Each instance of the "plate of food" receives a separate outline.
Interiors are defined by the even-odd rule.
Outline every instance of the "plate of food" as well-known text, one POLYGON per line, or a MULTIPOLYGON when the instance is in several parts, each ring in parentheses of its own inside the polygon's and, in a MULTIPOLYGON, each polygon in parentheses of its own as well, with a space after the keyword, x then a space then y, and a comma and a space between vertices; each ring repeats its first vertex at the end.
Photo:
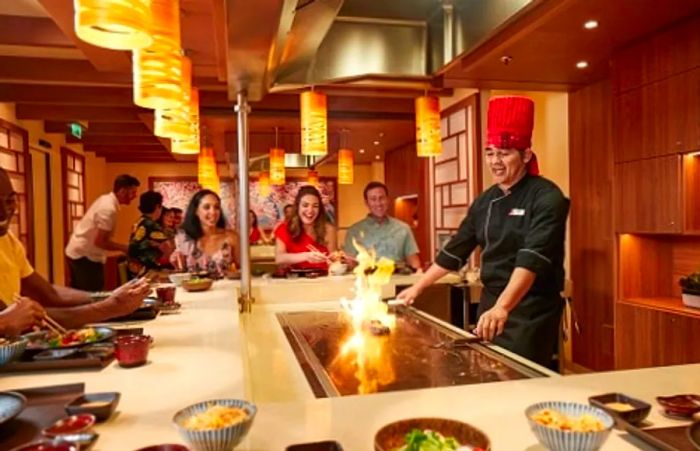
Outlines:
POLYGON ((78 347, 88 344, 104 341, 113 338, 116 334, 113 329, 106 327, 88 327, 75 330, 70 330, 63 334, 58 333, 50 330, 42 330, 24 335, 28 340, 27 349, 34 351, 78 347))
POLYGON ((414 418, 394 422, 384 426, 375 435, 374 447, 375 451, 466 451, 486 451, 491 449, 489 438, 480 430, 466 423, 454 420, 438 418, 414 418))

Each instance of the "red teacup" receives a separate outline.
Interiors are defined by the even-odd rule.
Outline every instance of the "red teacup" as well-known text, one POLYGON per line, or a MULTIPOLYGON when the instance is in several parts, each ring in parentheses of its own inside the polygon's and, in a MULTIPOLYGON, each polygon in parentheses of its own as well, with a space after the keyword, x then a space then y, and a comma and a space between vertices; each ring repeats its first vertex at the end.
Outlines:
POLYGON ((176 286, 163 286, 156 288, 156 292, 158 299, 162 304, 166 305, 170 305, 175 302, 176 286))
POLYGON ((150 336, 144 335, 128 335, 119 337, 115 341, 115 356, 120 366, 128 368, 140 366, 146 363, 149 349, 152 340, 150 336))

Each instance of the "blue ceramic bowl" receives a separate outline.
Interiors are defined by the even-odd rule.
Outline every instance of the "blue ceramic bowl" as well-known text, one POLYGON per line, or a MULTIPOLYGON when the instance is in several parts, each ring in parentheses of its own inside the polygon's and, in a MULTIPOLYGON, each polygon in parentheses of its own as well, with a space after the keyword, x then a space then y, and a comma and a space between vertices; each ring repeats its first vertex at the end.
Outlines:
POLYGON ((182 438, 197 451, 229 451, 239 444, 249 431, 257 411, 257 407, 248 401, 233 399, 218 399, 198 403, 187 407, 174 414, 173 420, 182 438), (248 418, 240 422, 223 428, 202 430, 192 430, 183 426, 185 420, 194 415, 205 411, 213 405, 219 405, 238 408, 245 410, 248 418))
POLYGON ((20 338, 18 339, 12 340, 8 343, 0 345, 0 367, 10 362, 18 357, 23 353, 26 348, 28 343, 27 339, 20 338))
POLYGON ((614 425, 614 420, 610 415, 601 409, 585 404, 557 401, 536 403, 526 409, 525 414, 533 432, 541 444, 552 451, 591 451, 599 449, 607 439, 614 425), (544 409, 556 411, 570 417, 579 417, 585 414, 591 415, 601 421, 604 427, 603 431, 593 432, 583 432, 563 431, 556 428, 542 425, 531 419, 533 415, 544 409))

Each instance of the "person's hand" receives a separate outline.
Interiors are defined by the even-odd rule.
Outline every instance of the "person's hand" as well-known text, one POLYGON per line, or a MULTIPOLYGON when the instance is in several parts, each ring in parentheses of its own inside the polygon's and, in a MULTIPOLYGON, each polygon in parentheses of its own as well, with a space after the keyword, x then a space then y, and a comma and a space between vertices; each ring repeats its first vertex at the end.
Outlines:
POLYGON ((422 290, 418 289, 417 285, 412 285, 412 286, 400 292, 396 299, 403 301, 405 305, 411 305, 420 294, 421 294, 422 290))
POLYGON ((26 297, 20 298, 0 313, 0 323, 3 327, 1 328, 4 334, 11 336, 15 336, 30 328, 34 325, 40 323, 43 319, 46 313, 43 307, 36 302, 26 297))
POLYGON ((319 252, 314 252, 310 251, 312 252, 306 252, 305 255, 305 260, 312 263, 317 263, 326 262, 328 258, 327 256, 319 252))
POLYGON ((146 296, 150 293, 151 289, 146 278, 141 278, 130 281, 114 290, 111 296, 105 302, 110 302, 115 310, 115 315, 126 315, 133 312, 141 306, 146 296))
POLYGON ((174 266, 176 270, 180 271, 184 271, 186 269, 185 266, 185 259, 184 254, 177 250, 174 250, 170 255, 170 263, 174 266))
POLYGON ((486 341, 491 341, 503 332, 509 313, 506 309, 498 305, 496 305, 483 313, 479 319, 476 327, 474 333, 486 341))

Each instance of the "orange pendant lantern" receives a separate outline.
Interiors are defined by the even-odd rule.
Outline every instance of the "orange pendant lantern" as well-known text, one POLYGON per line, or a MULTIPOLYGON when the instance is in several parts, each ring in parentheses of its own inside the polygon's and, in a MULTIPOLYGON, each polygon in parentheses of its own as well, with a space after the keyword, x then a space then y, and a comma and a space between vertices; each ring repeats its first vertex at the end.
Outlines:
POLYGON ((220 191, 220 182, 214 150, 212 147, 206 146, 202 148, 198 158, 198 182, 203 189, 209 189, 217 193, 220 191))
POLYGON ((284 185, 286 176, 285 171, 285 151, 281 148, 275 147, 270 149, 269 153, 270 171, 270 180, 271 184, 276 185, 284 185))
POLYGON ((313 91, 307 91, 300 94, 301 118, 301 151, 302 155, 321 156, 327 154, 327 98, 325 94, 313 91))
POLYGON ((134 51, 132 59, 133 67, 134 104, 146 108, 157 109, 174 108, 182 105, 185 98, 182 91, 183 63, 180 46, 180 31, 179 0, 152 0, 153 19, 151 33, 154 43, 147 48, 134 51))
POLYGON ((195 153, 199 153, 199 97, 197 88, 192 88, 190 96, 190 102, 187 108, 178 108, 166 110, 156 110, 155 127, 154 133, 158 136, 170 138, 173 145, 171 149, 174 153, 180 153, 172 149, 179 148, 175 144, 179 142, 188 142, 193 145, 196 143, 196 152, 194 152, 194 147, 189 147, 188 154, 195 153))
POLYGON ((317 171, 313 170, 309 170, 307 176, 307 180, 308 184, 317 187, 319 184, 319 176, 317 171))
POLYGON ((417 155, 420 157, 434 157, 439 156, 442 152, 442 146, 440 128, 440 119, 439 102, 437 97, 429 96, 422 96, 415 99, 416 129, 416 141, 417 155))
POLYGON ((353 184, 354 180, 354 154, 352 150, 348 149, 340 149, 338 152, 338 184, 353 184))
POLYGON ((259 184, 259 193, 263 196, 268 196, 271 192, 270 175, 268 171, 262 171, 259 176, 258 182, 259 184))
POLYGON ((77 36, 82 40, 96 46, 116 50, 133 50, 145 48, 151 45, 153 41, 151 34, 151 0, 74 0, 74 28, 77 36))
POLYGON ((189 139, 183 140, 171 140, 171 151, 173 154, 188 155, 196 155, 200 153, 200 139, 198 133, 196 136, 189 139))

